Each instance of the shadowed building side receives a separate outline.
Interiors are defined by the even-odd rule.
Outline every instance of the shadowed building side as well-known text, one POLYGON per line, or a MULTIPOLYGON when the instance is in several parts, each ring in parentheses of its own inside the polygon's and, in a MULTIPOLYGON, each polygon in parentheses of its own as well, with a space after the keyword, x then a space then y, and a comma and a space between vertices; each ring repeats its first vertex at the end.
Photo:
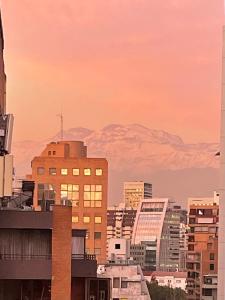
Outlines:
POLYGON ((222 100, 221 113, 221 138, 220 145, 221 149, 220 154, 220 200, 219 221, 219 242, 218 265, 218 300, 225 300, 225 262, 224 258, 225 250, 225 197, 225 27, 223 27, 223 56, 222 79, 222 97, 221 102, 222 100))
POLYGON ((3 30, 1 14, 0 12, 0 115, 5 114, 6 110, 6 77, 4 63, 4 59, 3 55, 4 49, 4 41, 3 30))

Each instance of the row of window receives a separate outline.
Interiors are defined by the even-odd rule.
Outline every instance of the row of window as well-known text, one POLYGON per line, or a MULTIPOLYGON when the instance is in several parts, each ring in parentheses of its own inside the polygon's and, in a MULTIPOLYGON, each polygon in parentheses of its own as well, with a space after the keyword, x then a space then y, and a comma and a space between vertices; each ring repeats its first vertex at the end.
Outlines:
MULTIPOLYGON (((92 185, 88 184, 90 185, 84 185, 83 188, 83 197, 84 201, 83 203, 84 207, 102 207, 102 185, 92 185)), ((80 186, 76 184, 61 184, 60 189, 60 191, 61 203, 65 205, 70 205, 74 207, 78 207, 79 206, 80 194, 80 186)), ((56 194, 54 186, 50 184, 38 184, 38 200, 55 200, 55 194, 56 194)))
MULTIPOLYGON (((101 224, 102 222, 102 217, 100 216, 95 216, 94 219, 94 223, 97 224, 101 224)), ((86 224, 90 223, 91 221, 91 217, 89 216, 83 216, 83 223, 86 224)), ((72 216, 72 222, 74 223, 78 223, 79 221, 79 217, 77 216, 72 216)))
MULTIPOLYGON (((63 176, 65 176, 69 175, 70 169, 66 168, 61 168, 60 170, 60 174, 63 176)), ((92 173, 92 169, 88 168, 84 168, 83 171, 83 175, 88 176, 94 175, 92 173)), ((48 174, 53 176, 57 175, 57 169, 53 167, 48 169, 48 174)), ((73 168, 72 171, 72 175, 75 176, 79 176, 81 173, 79 168, 73 168)), ((37 170, 37 174, 40 175, 44 175, 46 170, 45 169, 44 167, 38 167, 37 170)), ((95 175, 98 176, 102 176, 103 174, 103 169, 99 168, 96 168, 95 171, 95 175)))

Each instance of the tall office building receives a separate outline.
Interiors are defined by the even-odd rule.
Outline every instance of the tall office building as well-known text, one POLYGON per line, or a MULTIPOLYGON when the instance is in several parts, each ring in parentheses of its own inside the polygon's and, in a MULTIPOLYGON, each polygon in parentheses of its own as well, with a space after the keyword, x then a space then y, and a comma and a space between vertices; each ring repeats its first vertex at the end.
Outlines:
POLYGON ((48 206, 52 204, 60 204, 72 206, 72 220, 73 228, 80 229, 87 229, 87 235, 86 245, 88 253, 96 254, 99 263, 106 261, 107 216, 108 162, 103 158, 87 158, 87 149, 82 142, 68 141, 61 141, 56 143, 55 142, 48 144, 40 156, 35 157, 32 161, 32 175, 30 178, 35 181, 34 204, 37 210, 41 206, 48 206))
POLYGON ((126 207, 130 207, 136 209, 137 209, 138 206, 140 201, 143 199, 147 199, 152 198, 152 184, 143 182, 141 181, 136 181, 132 182, 125 182, 124 185, 124 200, 126 207))
POLYGON ((134 258, 134 260, 141 260, 140 254, 145 256, 142 263, 144 269, 152 271, 156 270, 159 271, 179 271, 183 265, 182 260, 185 256, 183 252, 184 250, 180 237, 182 233, 180 224, 185 222, 185 211, 175 206, 166 198, 154 198, 150 199, 144 199, 141 201, 137 211, 134 227, 132 239, 131 254, 134 258), (138 257, 135 257, 135 253, 138 253, 138 257))
POLYGON ((189 225, 188 240, 187 267, 188 274, 187 283, 188 300, 212 299, 216 299, 217 287, 217 275, 218 253, 218 228, 219 200, 217 194, 212 198, 190 198, 188 201, 188 221, 189 225))

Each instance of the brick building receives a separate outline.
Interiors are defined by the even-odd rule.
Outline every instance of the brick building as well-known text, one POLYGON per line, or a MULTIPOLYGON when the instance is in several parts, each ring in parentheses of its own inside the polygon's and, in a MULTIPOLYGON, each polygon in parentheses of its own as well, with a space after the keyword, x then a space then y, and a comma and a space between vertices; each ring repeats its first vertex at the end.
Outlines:
POLYGON ((37 210, 44 204, 48 206, 52 204, 62 204, 68 206, 72 206, 72 223, 74 228, 83 229, 87 229, 87 252, 96 255, 99 263, 103 263, 106 259, 107 219, 107 204, 108 182, 108 164, 106 159, 102 158, 87 158, 87 149, 83 142, 69 141, 61 141, 48 144, 40 156, 35 157, 32 161, 32 175, 28 177, 35 181, 34 204, 37 210))
POLYGON ((97 279, 97 262, 94 255, 89 255, 85 254, 86 234, 85 230, 72 229, 71 222, 71 217, 72 211, 71 207, 61 206, 56 206, 52 207, 52 211, 26 211, 18 209, 16 210, 0 210, 0 300, 15 300, 19 299, 28 300, 87 300, 91 299, 100 300, 109 300, 110 294, 109 280, 97 279))
MULTIPOLYGON (((219 203, 218 197, 215 194, 215 198, 191 198, 188 202, 188 212, 189 216, 188 221, 189 225, 188 240, 187 267, 188 274, 187 281, 188 300, 212 299, 216 299, 216 285, 209 284, 210 279, 217 277, 218 267, 218 225, 219 203)), ((214 278, 212 282, 216 282, 214 278)))

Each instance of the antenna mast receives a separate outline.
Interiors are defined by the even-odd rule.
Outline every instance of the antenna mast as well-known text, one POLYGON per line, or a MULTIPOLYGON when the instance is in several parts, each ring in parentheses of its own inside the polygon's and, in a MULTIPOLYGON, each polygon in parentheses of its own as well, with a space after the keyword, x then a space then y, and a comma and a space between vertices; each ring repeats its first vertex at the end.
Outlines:
POLYGON ((62 142, 64 138, 64 120, 62 112, 60 112, 62 113, 57 115, 60 119, 60 138, 62 142))

